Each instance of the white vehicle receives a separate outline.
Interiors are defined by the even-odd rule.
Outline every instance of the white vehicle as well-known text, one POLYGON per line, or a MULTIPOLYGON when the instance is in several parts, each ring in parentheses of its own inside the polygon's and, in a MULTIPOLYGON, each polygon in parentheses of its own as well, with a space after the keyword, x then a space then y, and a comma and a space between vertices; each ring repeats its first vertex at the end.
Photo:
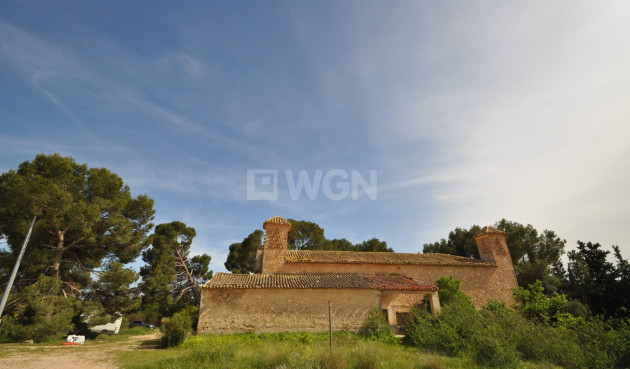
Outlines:
POLYGON ((119 334, 121 325, 122 323, 122 316, 120 316, 112 323, 110 323, 94 326, 90 328, 91 331, 106 334, 119 334))

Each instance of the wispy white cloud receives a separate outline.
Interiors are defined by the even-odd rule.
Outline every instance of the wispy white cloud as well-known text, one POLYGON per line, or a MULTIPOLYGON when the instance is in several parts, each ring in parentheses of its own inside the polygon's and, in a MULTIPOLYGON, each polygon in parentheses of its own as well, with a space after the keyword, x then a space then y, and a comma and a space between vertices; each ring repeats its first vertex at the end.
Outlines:
MULTIPOLYGON (((548 227, 562 229, 593 228, 593 215, 601 216, 597 223, 602 225, 601 238, 629 241, 621 228, 613 235, 603 230, 609 222, 630 216, 627 209, 612 205, 615 200, 627 203, 630 199, 623 189, 630 185, 630 178, 621 168, 627 167, 627 154, 630 150, 630 129, 626 123, 630 113, 628 84, 630 80, 630 50, 618 46, 630 43, 630 31, 623 19, 629 13, 628 4, 602 7, 581 3, 572 9, 551 9, 550 14, 540 14, 540 8, 524 9, 511 7, 458 26, 473 29, 477 25, 484 25, 488 37, 480 38, 463 34, 459 44, 472 43, 462 47, 488 62, 488 67, 476 65, 478 75, 463 76, 462 86, 453 85, 450 92, 433 97, 420 90, 415 105, 413 95, 404 97, 401 103, 395 106, 403 111, 396 116, 401 119, 391 129, 398 130, 397 140, 406 141, 428 137, 442 141, 431 154, 444 166, 435 168, 422 178, 445 178, 432 191, 440 204, 450 210, 449 222, 466 225, 477 218, 494 219, 511 216, 518 221, 540 223, 548 227), (423 120, 430 116, 437 120, 427 125, 423 120), (526 18, 532 24, 522 24, 526 18)), ((469 60, 460 60, 458 67, 466 71, 469 60)), ((413 179, 397 185, 414 184, 413 179)))
MULTIPOLYGON (((405 199, 401 207, 422 207, 440 216, 435 226, 450 228, 497 220, 504 217, 558 230, 568 230, 569 238, 576 237, 580 228, 593 228, 593 215, 598 214, 602 242, 630 243, 624 228, 619 226, 612 234, 607 226, 630 216, 625 207, 613 205, 615 200, 626 204, 630 199, 624 188, 630 187, 626 160, 630 147, 629 105, 630 95, 630 48, 630 29, 624 20, 630 12, 630 5, 622 2, 612 2, 605 5, 582 2, 571 4, 533 2, 529 3, 460 4, 456 9, 444 4, 415 3, 402 8, 374 6, 341 11, 344 29, 330 50, 339 50, 339 44, 347 46, 320 67, 322 75, 317 92, 325 103, 342 105, 351 111, 359 101, 361 112, 353 124, 360 127, 366 158, 388 169, 378 189, 388 200, 405 199)), ((316 24, 294 11, 294 22, 305 40, 316 43, 309 32, 316 24)))
POLYGON ((0 31, 4 36, 0 41, 0 52, 13 68, 25 74, 35 87, 75 122, 80 123, 81 119, 66 101, 77 100, 72 94, 73 89, 83 97, 92 99, 91 103, 109 111, 144 111, 179 129, 203 135, 223 144, 227 143, 236 146, 232 139, 226 137, 218 131, 194 121, 181 112, 172 110, 150 98, 140 89, 137 83, 144 75, 149 76, 154 75, 153 68, 147 66, 158 65, 171 69, 180 69, 185 74, 197 77, 204 73, 204 68, 200 62, 189 56, 181 53, 164 55, 154 60, 148 60, 114 45, 105 38, 91 40, 101 46, 101 63, 105 64, 105 68, 98 66, 69 50, 64 45, 40 39, 17 27, 5 22, 0 22, 0 31), (104 68, 116 71, 112 74, 101 73, 104 68))
MULTIPOLYGON (((240 220, 275 215, 292 216, 329 224, 335 235, 364 240, 368 232, 408 251, 418 251, 421 243, 435 241, 457 226, 492 223, 502 217, 554 229, 573 242, 585 228, 607 235, 594 241, 630 244, 622 221, 630 218, 627 208, 630 180, 625 159, 629 154, 630 49, 629 4, 622 2, 594 3, 578 1, 568 4, 537 1, 524 3, 343 2, 279 5, 251 22, 240 22, 251 13, 231 11, 226 21, 219 12, 189 14, 183 6, 164 31, 171 42, 155 42, 149 52, 128 46, 143 44, 139 38, 126 43, 97 27, 71 40, 44 36, 22 22, 0 21, 0 72, 26 82, 81 129, 70 138, 57 137, 53 144, 42 137, 31 140, 42 151, 58 151, 86 158, 79 160, 115 169, 135 191, 158 193, 164 203, 182 203, 181 209, 169 209, 163 219, 189 219, 196 224, 213 224, 212 211, 220 213, 226 227, 200 230, 200 249, 216 250, 223 259, 227 245, 221 240, 240 240, 249 233, 240 220), (292 201, 284 186, 277 202, 246 203, 246 169, 333 170, 380 170, 377 201, 292 201)), ((6 152, 32 152, 28 141, 8 132, 0 137, 6 152)))

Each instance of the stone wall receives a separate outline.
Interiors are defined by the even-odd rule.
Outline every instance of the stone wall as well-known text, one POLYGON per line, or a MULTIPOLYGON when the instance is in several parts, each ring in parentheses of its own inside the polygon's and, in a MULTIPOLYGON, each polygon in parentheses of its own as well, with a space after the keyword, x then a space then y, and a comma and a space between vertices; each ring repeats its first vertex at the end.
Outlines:
POLYGON ((512 302, 511 288, 516 286, 514 272, 509 270, 502 270, 496 266, 466 266, 410 265, 363 264, 303 263, 285 263, 277 273, 297 274, 302 273, 338 273, 342 271, 346 273, 401 274, 423 283, 434 285, 436 280, 443 276, 452 276, 461 281, 462 290, 468 295, 476 306, 480 307, 485 305, 488 299, 492 299, 505 302, 510 306, 512 302))
MULTIPOLYGON (((439 299, 436 291, 383 291, 368 289, 318 289, 286 287, 278 288, 237 288, 231 286, 223 288, 202 288, 198 333, 220 334, 250 332, 323 331, 328 330, 328 301, 332 302, 333 330, 349 329, 357 330, 362 326, 368 313, 375 307, 385 311, 389 322, 393 327, 400 326, 400 318, 413 306, 422 304, 425 295, 429 295, 434 314, 439 314, 439 299)), ((516 277, 503 232, 487 227, 475 238, 482 258, 486 263, 470 263, 434 265, 421 263, 405 264, 411 257, 400 254, 401 264, 388 264, 382 259, 377 260, 383 264, 367 263, 320 262, 287 262, 289 222, 279 217, 272 217, 263 224, 266 233, 264 249, 257 251, 255 272, 267 274, 344 274, 348 273, 367 274, 399 274, 430 285, 443 276, 451 276, 461 281, 462 290, 471 297, 473 303, 479 307, 484 306, 489 298, 512 305, 512 288, 517 286, 516 277)))
POLYGON ((333 330, 347 329, 358 330, 364 322, 368 312, 376 306, 380 306, 380 290, 332 290, 310 289, 202 289, 202 299, 199 318, 198 333, 226 334, 233 333, 253 332, 257 333, 274 332, 307 331, 315 332, 328 331, 328 301, 332 301, 333 330))

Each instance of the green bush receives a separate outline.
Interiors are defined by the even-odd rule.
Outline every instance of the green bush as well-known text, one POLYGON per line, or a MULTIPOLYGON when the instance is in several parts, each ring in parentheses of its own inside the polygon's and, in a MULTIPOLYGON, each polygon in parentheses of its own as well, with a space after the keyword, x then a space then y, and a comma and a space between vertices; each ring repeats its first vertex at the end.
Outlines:
POLYGON ((73 318, 79 313, 81 305, 79 300, 71 296, 65 297, 60 294, 62 283, 61 279, 41 275, 37 282, 25 288, 15 295, 16 301, 11 308, 5 312, 0 331, 0 341, 20 342, 26 340, 32 340, 36 342, 43 342, 64 337, 74 330, 73 318))
POLYGON ((513 345, 506 341, 501 339, 495 335, 489 334, 491 335, 477 335, 473 338, 472 345, 473 356, 476 363, 487 367, 502 368, 515 368, 520 361, 519 353, 513 345))
POLYGON ((501 343, 502 346, 515 348, 522 360, 544 363, 545 362, 569 368, 577 368, 584 367, 584 357, 581 348, 570 334, 561 328, 533 322, 526 319, 520 314, 508 309, 504 303, 489 301, 487 306, 481 313, 481 324, 483 328, 479 333, 486 337, 491 337, 501 343))
POLYGON ((479 314, 471 303, 469 299, 453 299, 451 303, 443 307, 442 313, 438 318, 434 318, 425 309, 412 309, 412 318, 405 327, 406 336, 403 340, 405 344, 419 347, 429 351, 438 352, 451 356, 455 356, 468 349, 471 339, 475 334, 479 328, 479 314))
POLYGON ((193 329, 193 318, 197 313, 197 308, 191 306, 175 314, 170 318, 163 318, 162 320, 160 329, 164 334, 161 342, 163 347, 174 347, 179 345, 185 341, 192 333, 193 329))
POLYGON ((528 285, 528 288, 517 287, 513 289, 514 298, 517 310, 530 320, 535 320, 544 324, 555 323, 561 310, 567 302, 566 296, 555 293, 552 297, 545 296, 543 282, 538 280, 533 284, 528 285))
POLYGON ((363 325, 360 329, 359 334, 364 337, 382 342, 397 342, 394 333, 383 315, 381 311, 378 307, 374 307, 368 314, 363 325))
POLYGON ((456 288, 459 284, 446 277, 442 281, 448 303, 444 304, 441 315, 437 318, 432 317, 426 310, 413 310, 413 318, 406 327, 405 344, 448 355, 470 357, 479 365, 486 367, 517 367, 522 360, 568 368, 630 368, 630 321, 614 321, 606 322, 598 318, 584 318, 561 312, 563 297, 555 296, 550 298, 542 295, 538 284, 532 285, 529 290, 520 290, 520 311, 516 312, 507 308, 504 303, 490 301, 480 313, 472 305, 469 299, 463 298, 456 288))
POLYGON ((461 281, 456 279, 451 276, 444 276, 436 279, 436 285, 439 289, 438 293, 441 305, 443 306, 448 305, 453 302, 457 300, 465 300, 470 302, 470 298, 461 290, 461 281))

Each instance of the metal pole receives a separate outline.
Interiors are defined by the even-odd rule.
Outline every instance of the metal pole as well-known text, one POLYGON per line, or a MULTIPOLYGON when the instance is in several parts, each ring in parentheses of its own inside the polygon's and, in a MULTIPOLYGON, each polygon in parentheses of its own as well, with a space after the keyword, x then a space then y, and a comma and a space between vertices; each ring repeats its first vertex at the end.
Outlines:
POLYGON ((13 283, 15 278, 26 248, 36 221, 37 216, 34 216, 31 224, 29 229, 14 267, 1 301, 0 304, 0 323, 1 321, 1 317, 13 283))
POLYGON ((329 312, 329 346, 331 350, 332 348, 332 314, 331 309, 332 311, 332 306, 331 301, 328 302, 329 312))

